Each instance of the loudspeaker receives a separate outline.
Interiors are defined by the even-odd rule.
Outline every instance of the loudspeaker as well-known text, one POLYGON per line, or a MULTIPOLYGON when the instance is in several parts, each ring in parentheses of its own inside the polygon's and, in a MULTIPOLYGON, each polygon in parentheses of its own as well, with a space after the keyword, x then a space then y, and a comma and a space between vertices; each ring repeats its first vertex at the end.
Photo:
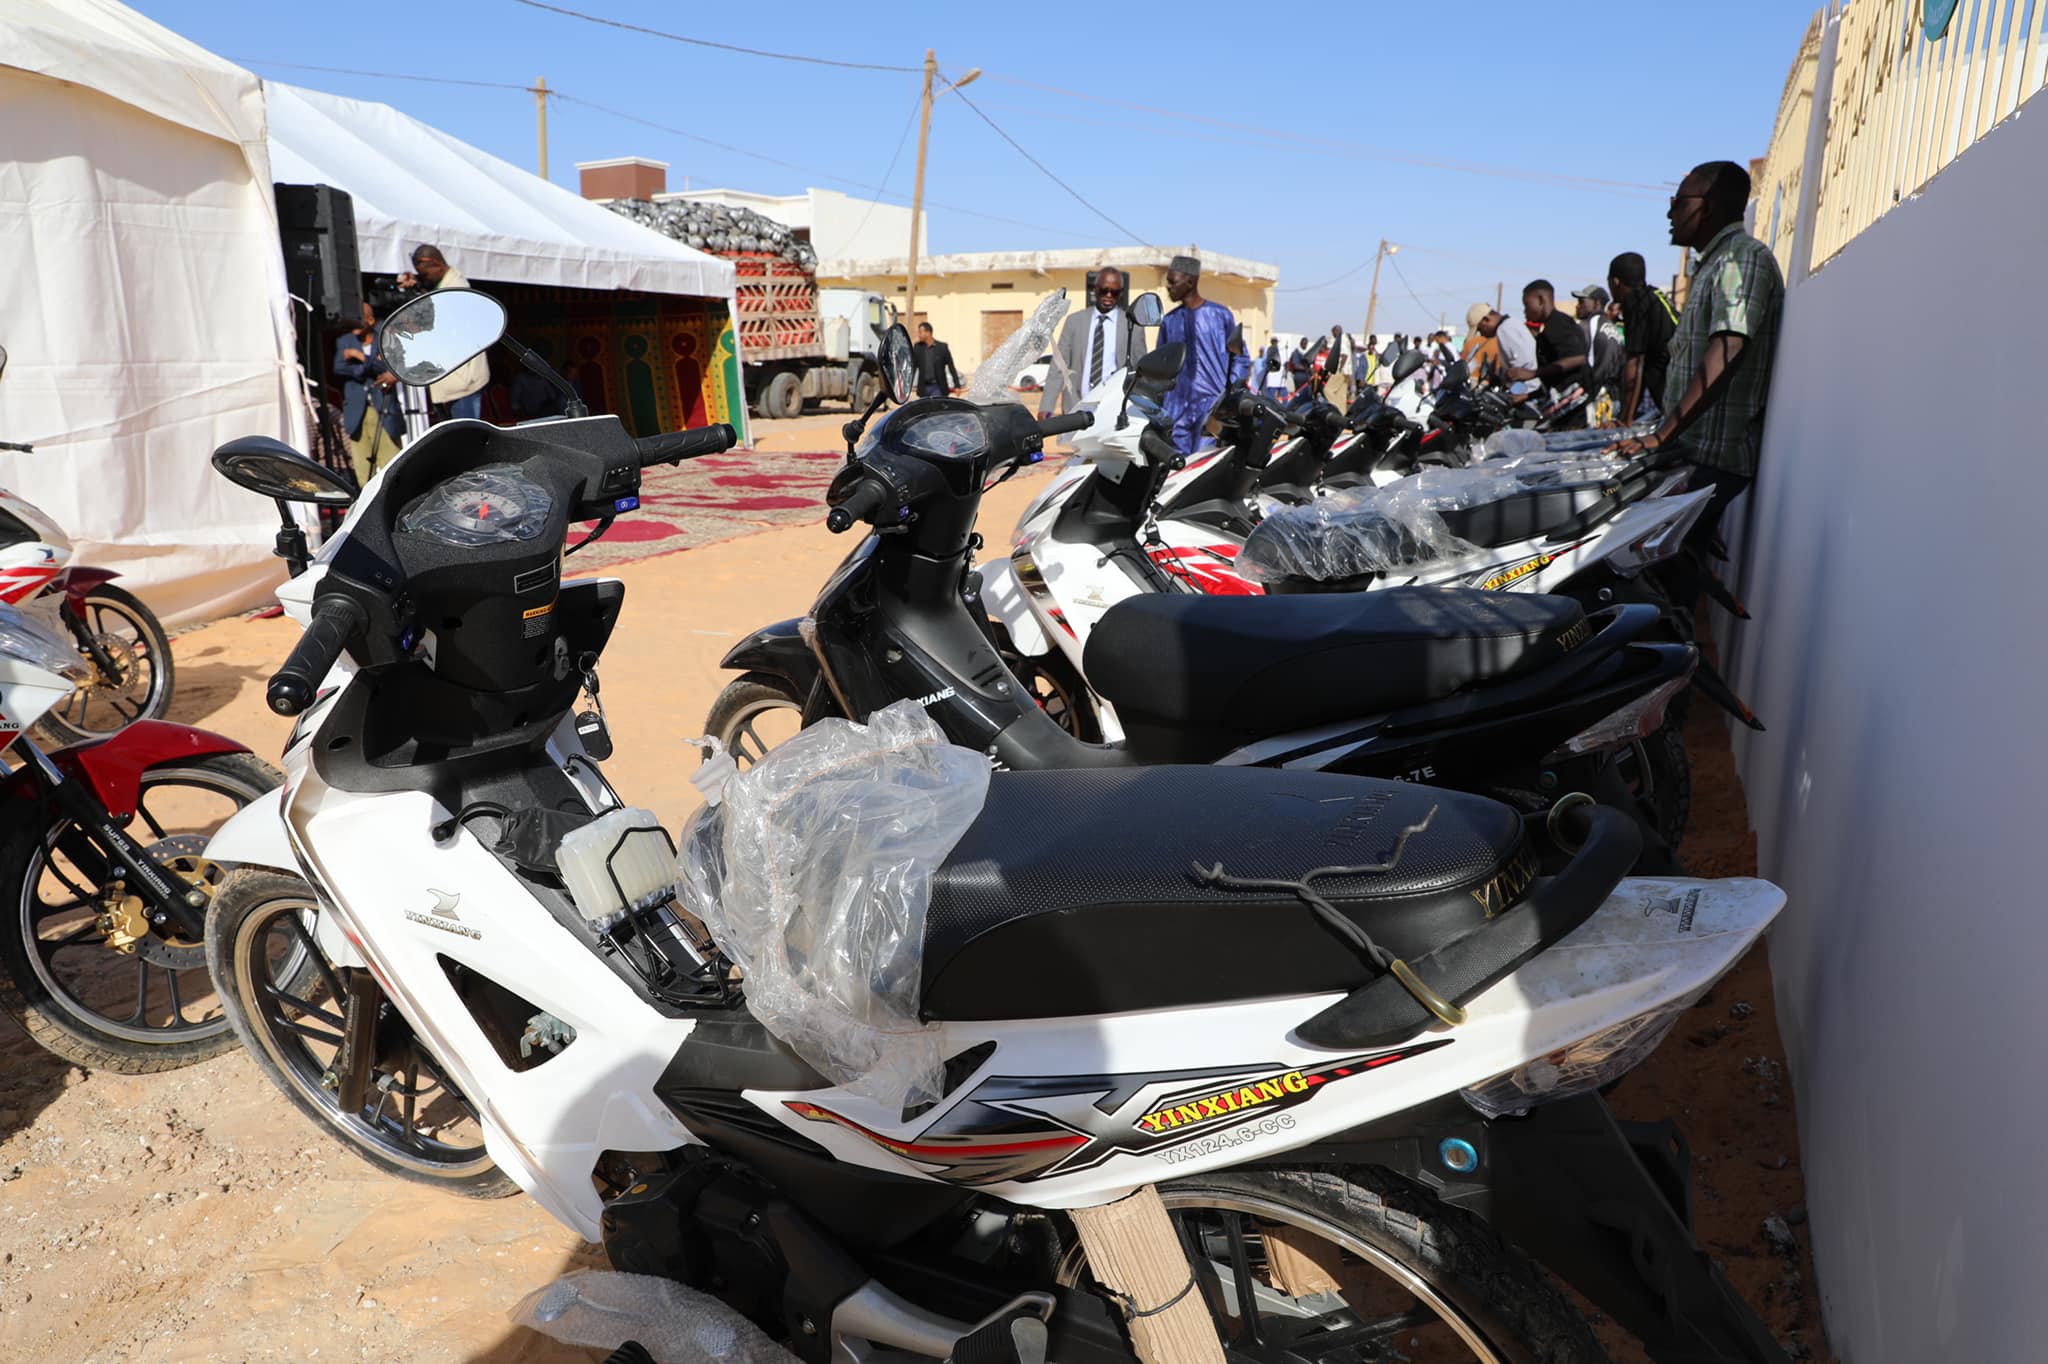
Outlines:
POLYGON ((360 321, 362 293, 356 232, 351 195, 327 185, 294 185, 279 183, 274 185, 289 291, 308 302, 316 318, 328 325, 353 326, 360 321))

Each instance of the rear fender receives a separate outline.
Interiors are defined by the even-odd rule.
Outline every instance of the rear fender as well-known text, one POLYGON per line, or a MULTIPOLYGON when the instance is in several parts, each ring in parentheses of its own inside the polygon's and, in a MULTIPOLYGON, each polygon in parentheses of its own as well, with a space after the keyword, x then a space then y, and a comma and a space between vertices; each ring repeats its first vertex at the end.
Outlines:
POLYGON ((763 673, 786 681, 801 695, 807 695, 821 674, 816 658, 801 634, 801 622, 793 619, 779 622, 754 632, 731 649, 721 661, 721 668, 734 671, 763 673))
POLYGON ((1018 654, 1037 658, 1052 653, 1054 646, 1034 613, 1028 596, 1008 557, 996 557, 981 565, 978 570, 981 580, 980 598, 988 615, 1003 626, 1018 654))
POLYGON ((85 782, 109 814, 123 820, 134 813, 141 777, 149 769, 171 763, 213 755, 251 752, 245 745, 207 730, 158 720, 140 720, 107 739, 73 745, 48 754, 50 761, 68 777, 85 782))
POLYGON ((74 566, 65 568, 50 584, 49 591, 63 594, 74 609, 80 608, 91 591, 120 576, 118 572, 95 567, 74 566))

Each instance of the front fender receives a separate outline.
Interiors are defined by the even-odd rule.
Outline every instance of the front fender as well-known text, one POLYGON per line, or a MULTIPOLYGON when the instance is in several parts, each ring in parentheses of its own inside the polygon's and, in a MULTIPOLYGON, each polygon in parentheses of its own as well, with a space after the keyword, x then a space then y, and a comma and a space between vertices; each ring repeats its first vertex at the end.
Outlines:
POLYGON ((50 760, 65 776, 85 782, 109 814, 120 820, 134 813, 141 777, 146 770, 172 762, 218 754, 249 753, 248 747, 234 740, 203 729, 157 720, 140 720, 107 739, 73 745, 48 754, 50 760))
POLYGON ((62 571, 49 585, 48 592, 64 594, 74 609, 82 607, 84 600, 92 590, 120 576, 116 571, 93 567, 71 566, 62 571))
POLYGON ((795 688, 799 696, 809 695, 820 674, 816 657, 801 636, 799 620, 785 620, 753 632, 730 650, 721 661, 721 668, 734 671, 763 673, 785 680, 795 688))
POLYGON ((1038 657, 1053 652, 1053 641, 1049 639, 1032 608, 1031 602, 1008 556, 997 556, 979 566, 981 581, 981 601, 989 616, 1004 627, 1012 644, 1022 656, 1038 657))
POLYGON ((216 830, 206 847, 205 857, 215 862, 260 866, 297 874, 298 865, 283 824, 283 787, 267 793, 235 813, 216 830))

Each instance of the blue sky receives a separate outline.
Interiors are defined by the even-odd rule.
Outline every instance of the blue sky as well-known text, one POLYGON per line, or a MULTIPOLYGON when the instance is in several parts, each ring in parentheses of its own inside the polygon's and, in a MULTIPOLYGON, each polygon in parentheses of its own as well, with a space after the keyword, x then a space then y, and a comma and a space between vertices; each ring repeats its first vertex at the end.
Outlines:
MULTIPOLYGON (((1373 250, 1382 235, 1405 247, 1382 275, 1377 330, 1413 330, 1542 274, 1568 289, 1599 278, 1614 252, 1640 249, 1660 275, 1676 263, 1664 229, 1665 193, 1582 183, 1663 186, 1701 160, 1760 156, 1811 5, 1794 0, 1730 0, 1692 7, 1660 3, 1173 6, 1173 22, 1145 26, 1137 10, 1060 4, 682 5, 665 0, 558 0, 565 8, 713 41, 885 65, 918 66, 931 46, 947 76, 983 68, 967 97, 1094 207, 1077 202, 951 98, 935 107, 927 183, 932 251, 1114 246, 1131 239, 1197 245, 1279 264, 1278 326, 1301 331, 1363 325, 1373 250)), ((306 64, 525 86, 536 77, 581 102, 550 102, 552 178, 573 188, 575 161, 638 154, 670 162, 670 185, 731 185, 774 193, 878 184, 907 202, 914 170, 916 74, 795 64, 676 43, 499 0, 360 7, 226 0, 130 0, 149 17, 269 78, 389 103, 530 170, 536 164, 533 97, 521 91, 293 69, 306 64), (633 123, 593 104, 705 140, 633 123)))

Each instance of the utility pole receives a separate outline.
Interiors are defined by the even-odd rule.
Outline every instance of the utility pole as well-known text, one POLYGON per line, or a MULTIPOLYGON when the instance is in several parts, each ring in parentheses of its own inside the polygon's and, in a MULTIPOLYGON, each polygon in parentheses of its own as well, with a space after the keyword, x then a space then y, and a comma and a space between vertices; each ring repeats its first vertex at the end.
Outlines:
POLYGON ((1499 281, 1496 286, 1496 302, 1494 311, 1498 313, 1502 312, 1502 307, 1504 300, 1504 281, 1499 281))
POLYGON ((547 99, 550 93, 543 75, 537 78, 536 85, 529 88, 530 93, 535 94, 537 105, 538 173, 543 180, 549 179, 547 115, 547 99))
POLYGON ((1398 253, 1398 245, 1388 243, 1383 237, 1379 242, 1375 260, 1368 306, 1364 327, 1364 333, 1369 346, 1374 333, 1373 329, 1377 300, 1377 288, 1380 276, 1381 264, 1386 256, 1398 253))
MULTIPOLYGON (((904 325, 910 326, 914 317, 918 280, 921 220, 930 125, 937 67, 934 50, 928 48, 924 62, 919 141, 912 208, 905 304, 903 315, 904 325)), ((975 68, 936 92, 942 94, 947 89, 959 89, 973 82, 982 72, 975 68)))

